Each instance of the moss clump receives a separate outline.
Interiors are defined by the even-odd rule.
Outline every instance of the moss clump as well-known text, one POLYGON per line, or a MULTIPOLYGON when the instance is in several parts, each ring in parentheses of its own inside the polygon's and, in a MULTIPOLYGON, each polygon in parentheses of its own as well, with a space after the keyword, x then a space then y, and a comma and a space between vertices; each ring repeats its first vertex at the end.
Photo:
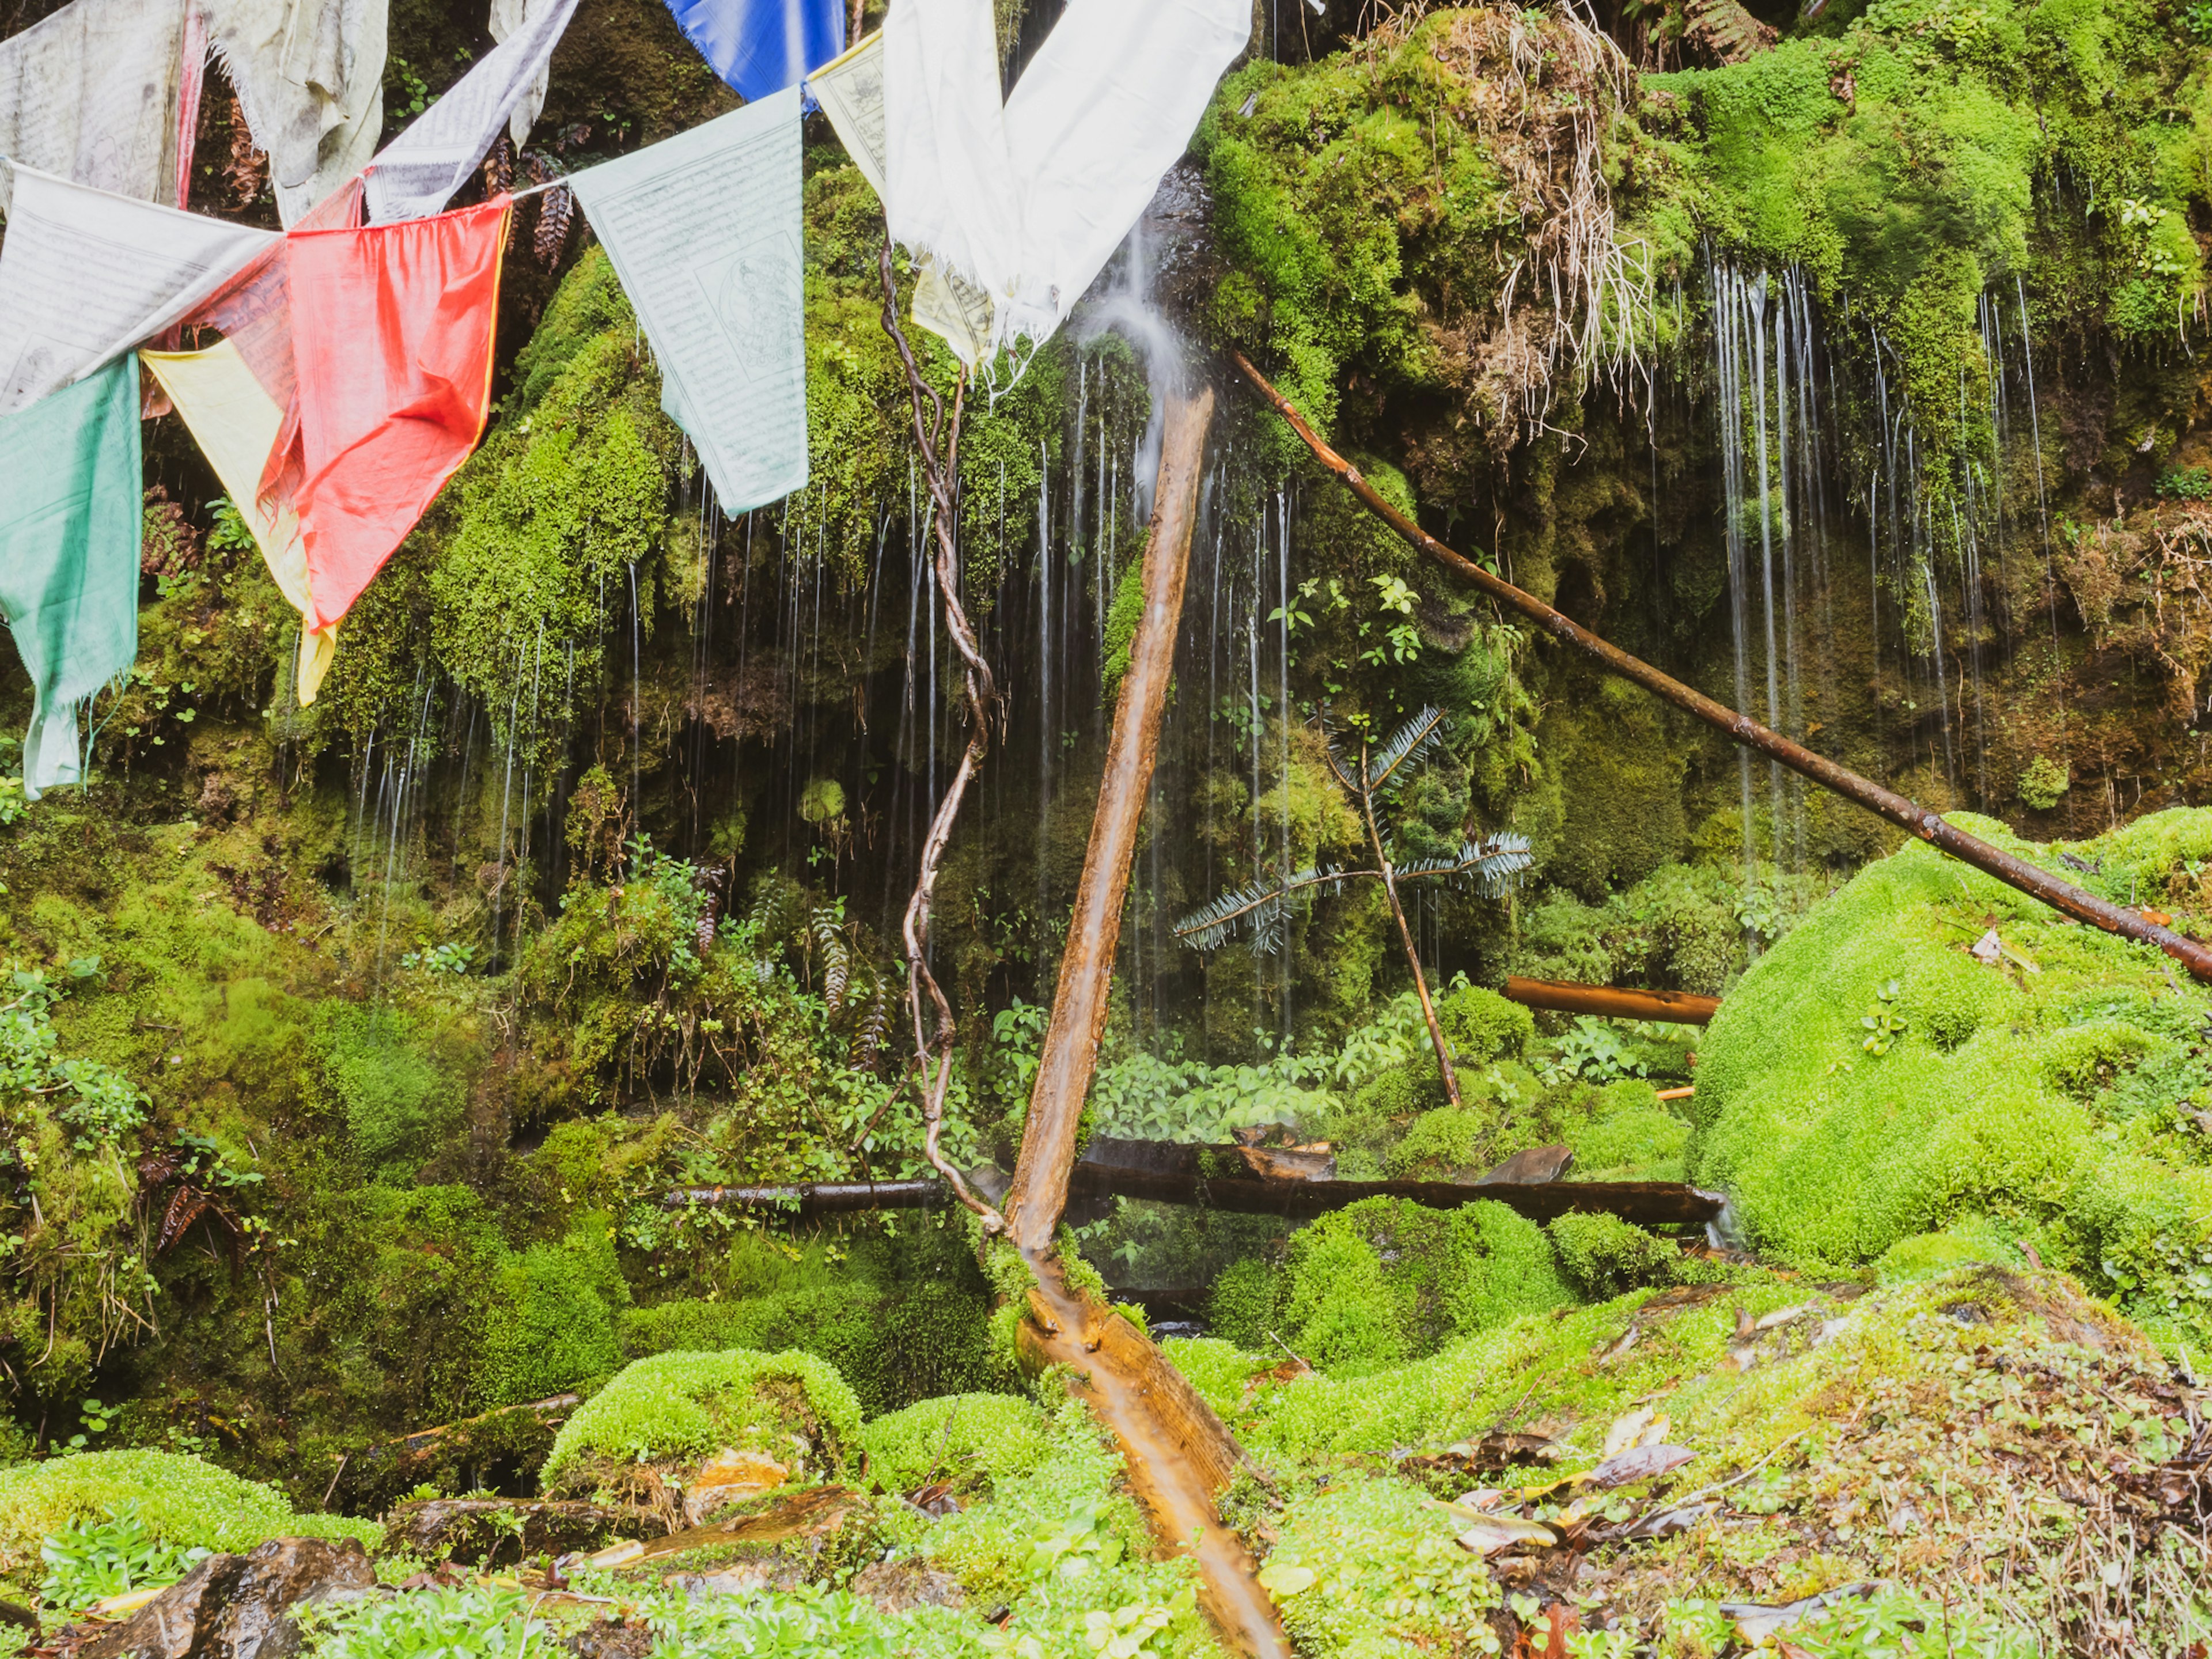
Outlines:
POLYGON ((1278 1294, 1283 1335, 1302 1358, 1344 1375, 1364 1375, 1433 1352, 1446 1343, 1528 1311, 1559 1306, 1572 1300, 1541 1230, 1500 1203, 1482 1200, 1447 1213, 1393 1198, 1364 1200, 1317 1221, 1294 1236, 1278 1294))
MULTIPOLYGON (((1903 1242, 1982 1217, 2111 1295, 2164 1341, 2201 1344, 2212 1335, 2212 1218, 2194 1115, 2212 1097, 2200 1033, 2212 996, 2169 975, 2155 951, 2056 918, 2013 890, 1915 844, 1864 870, 1763 958, 1730 995, 1700 1048, 1690 1177, 1730 1191, 1751 1236, 1764 1249, 1802 1266, 1868 1264, 1903 1242), (1993 927, 2007 955, 1980 962, 1969 949, 1993 927)), ((2173 907, 2184 928, 2205 925, 2190 864, 2212 854, 2212 812, 2177 808, 2075 848, 2082 878, 2122 903, 2147 896, 2173 907)), ((2035 861, 2056 865, 2056 851, 2025 847, 1995 822, 1967 819, 1976 833, 2035 861)))
POLYGON ((40 1541, 76 1522, 100 1521, 129 1505, 156 1540, 168 1546, 243 1553, 270 1538, 283 1536, 353 1537, 374 1547, 382 1533, 375 1522, 347 1517, 297 1514, 275 1488, 238 1477, 198 1458, 152 1450, 92 1451, 0 1470, 0 1575, 18 1576, 37 1565, 40 1541))
POLYGON ((1034 1403, 1004 1395, 968 1394, 929 1400, 870 1422, 860 1431, 860 1443, 867 1456, 867 1476, 883 1490, 899 1494, 933 1481, 948 1481, 963 1494, 991 1490, 1032 1472, 1052 1450, 1047 1419, 1034 1403))
POLYGON ((574 1413, 562 1429, 540 1477, 549 1492, 591 1490, 628 1465, 693 1462, 724 1447, 762 1450, 782 1462, 793 1456, 821 1473, 839 1471, 857 1440, 860 1420, 859 1403, 836 1370, 810 1354, 732 1352, 716 1353, 675 1352, 633 1362, 574 1413))
POLYGON ((1483 1066, 1498 1059, 1521 1059, 1534 1034, 1534 1017, 1528 1008, 1491 990, 1461 981, 1435 1002, 1436 1017, 1455 1061, 1462 1066, 1483 1066))
POLYGON ((1607 1213, 1570 1213, 1555 1218, 1547 1229, 1565 1276, 1592 1300, 1607 1300, 1635 1288, 1670 1283, 1681 1257, 1678 1249, 1639 1227, 1607 1213))

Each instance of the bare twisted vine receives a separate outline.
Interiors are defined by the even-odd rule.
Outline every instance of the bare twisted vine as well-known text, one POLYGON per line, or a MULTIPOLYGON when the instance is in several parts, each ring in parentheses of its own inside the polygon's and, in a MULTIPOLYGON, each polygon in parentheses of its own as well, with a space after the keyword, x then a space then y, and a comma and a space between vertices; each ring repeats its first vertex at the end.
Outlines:
POLYGON ((957 1028, 951 1004, 928 968, 927 956, 934 884, 967 789, 988 751, 993 720, 1000 714, 1000 693, 959 597, 957 460, 967 380, 963 368, 949 417, 942 398, 923 376, 900 323, 891 242, 887 234, 881 248, 879 264, 884 298, 882 323, 896 349, 907 377, 914 430, 929 493, 936 577, 948 632, 962 659, 969 734, 962 761, 933 819, 922 848, 915 887, 904 913, 902 936, 908 973, 908 998, 915 1032, 917 1079, 925 1124, 925 1156, 963 1205, 981 1218, 987 1232, 1003 1232, 1006 1222, 995 1209, 975 1195, 939 1147, 957 1028), (926 994, 934 1012, 935 1036, 929 1035, 923 1002, 926 994))

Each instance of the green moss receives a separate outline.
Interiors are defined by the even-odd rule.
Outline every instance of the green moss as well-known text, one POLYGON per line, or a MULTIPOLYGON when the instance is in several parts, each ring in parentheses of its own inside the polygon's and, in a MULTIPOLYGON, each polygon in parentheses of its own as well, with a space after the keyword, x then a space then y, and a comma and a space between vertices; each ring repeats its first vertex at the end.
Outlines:
POLYGON ((40 1540, 76 1522, 103 1520, 121 1506, 131 1505, 155 1539, 173 1547, 244 1552, 274 1536, 356 1537, 374 1547, 381 1529, 369 1521, 296 1513, 275 1488, 240 1478, 198 1458, 152 1450, 93 1451, 0 1470, 0 1572, 15 1577, 36 1567, 40 1540))
POLYGON ((1191 1338, 1169 1338, 1161 1342, 1161 1351, 1224 1420, 1233 1419, 1242 1408, 1249 1385, 1281 1359, 1269 1360, 1261 1351, 1247 1351, 1239 1345, 1218 1335, 1191 1338))
POLYGON ((1272 1345, 1269 1334, 1277 1328, 1279 1281, 1276 1271, 1263 1261, 1245 1257, 1230 1264, 1214 1280, 1208 1295, 1206 1322, 1210 1330, 1240 1349, 1257 1352, 1272 1345))
POLYGON ((1559 1216, 1547 1229, 1565 1277, 1591 1300, 1607 1300, 1635 1288, 1670 1283, 1681 1257, 1677 1247, 1610 1213, 1577 1213, 1559 1216))
POLYGON ((1029 1401, 1004 1395, 966 1394, 929 1400, 868 1422, 859 1435, 869 1478, 884 1491, 900 1494, 936 1480, 947 1480, 962 1493, 991 1491, 1033 1471, 1049 1454, 1052 1447, 1046 1416, 1029 1401))
POLYGON ((634 1361, 576 1411, 562 1430, 540 1478, 548 1492, 593 1486, 605 1471, 638 1462, 695 1461, 726 1446, 763 1450, 781 1459, 793 1450, 793 1437, 805 1448, 804 1456, 818 1472, 837 1472, 855 1444, 861 1420, 858 1401, 833 1368, 812 1356, 798 1352, 765 1354, 741 1350, 718 1353, 674 1352, 634 1361))
POLYGON ((1534 1031, 1533 1014, 1528 1008, 1491 990, 1462 981, 1435 1000, 1436 1017, 1458 1065, 1480 1066, 1499 1059, 1519 1059, 1523 1055, 1534 1031))
POLYGON ((466 1080, 455 1073, 453 1054, 437 1054, 419 1022, 395 1008, 333 1004, 323 1021, 324 1076, 365 1166, 385 1178, 404 1185, 460 1124, 466 1080))
POLYGON ((1285 1626, 1303 1651, 1358 1659, 1398 1659, 1413 1652, 1480 1652, 1485 1638, 1496 1640, 1486 1615, 1503 1604, 1504 1593, 1492 1574, 1467 1571, 1450 1516, 1410 1483, 1385 1477, 1356 1474, 1291 1504, 1274 1524, 1277 1540, 1266 1565, 1285 1626))
MULTIPOLYGON (((1679 1180, 1690 1131, 1686 1121, 1654 1103, 1630 1105, 1595 1119, 1571 1136, 1568 1142, 1576 1155, 1571 1176, 1579 1180, 1679 1180)), ((1649 1094, 1648 1085, 1638 1092, 1649 1094)))
MULTIPOLYGON (((2173 1103, 2210 1085, 2193 1034, 2209 1005, 2203 991, 2175 982, 2147 949, 2056 919, 2012 890, 1914 844, 1863 871, 1766 956, 1730 994, 1701 1046, 1689 1168, 1693 1180, 1729 1189, 1754 1239, 1787 1261, 1850 1266, 1874 1261, 1905 1241, 1984 1218, 2010 1236, 2029 1235, 2164 1331, 2212 1333, 2212 1299, 2195 1287, 2204 1229, 2177 1199, 2201 1178, 2190 1139, 2173 1134, 2173 1103), (1883 1053, 1869 1052, 1865 1021, 1887 1007, 1906 1024, 1883 1053), (1986 965, 1966 949, 1993 927, 2009 955, 1986 965)), ((2090 881, 2123 902, 2139 891, 2184 906, 2194 889, 2185 866, 2212 842, 2212 814, 2181 809, 2158 814, 2078 849, 2090 881)), ((2056 863, 2054 851, 2024 847, 1997 823, 1968 819, 1975 832, 2038 862, 2056 863)))
POLYGON ((760 1234, 741 1234, 731 1243, 714 1297, 684 1297, 623 1311, 619 1318, 622 1350, 628 1358, 680 1349, 800 1350, 834 1364, 869 1414, 886 1413, 933 1396, 1011 1386, 1016 1370, 992 1356, 988 1291, 958 1235, 931 1227, 886 1239, 878 1235, 794 1245, 760 1234))
MULTIPOLYGON (((1571 1300, 1541 1230, 1499 1203, 1483 1200, 1448 1213, 1395 1199, 1364 1200, 1294 1234, 1278 1297, 1282 1334, 1301 1358, 1333 1372, 1363 1376, 1434 1352, 1444 1343, 1532 1310, 1559 1306, 1571 1300)), ((1251 1333, 1223 1330, 1242 1346, 1251 1333)))
POLYGON ((611 1227, 602 1214, 580 1216, 561 1243, 532 1245, 498 1273, 493 1283, 476 1394, 479 1402, 492 1407, 523 1403, 611 1376, 622 1363, 614 1310, 628 1304, 630 1296, 616 1258, 611 1227))

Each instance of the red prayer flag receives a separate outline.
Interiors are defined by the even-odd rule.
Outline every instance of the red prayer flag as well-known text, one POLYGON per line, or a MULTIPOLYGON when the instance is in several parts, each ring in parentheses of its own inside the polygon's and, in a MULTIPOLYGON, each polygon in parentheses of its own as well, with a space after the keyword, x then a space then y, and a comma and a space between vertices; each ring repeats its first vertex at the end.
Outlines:
POLYGON ((511 203, 506 198, 432 217, 361 228, 294 231, 286 240, 301 477, 295 495, 304 535, 316 629, 338 622, 476 445, 488 413, 495 304, 511 203))

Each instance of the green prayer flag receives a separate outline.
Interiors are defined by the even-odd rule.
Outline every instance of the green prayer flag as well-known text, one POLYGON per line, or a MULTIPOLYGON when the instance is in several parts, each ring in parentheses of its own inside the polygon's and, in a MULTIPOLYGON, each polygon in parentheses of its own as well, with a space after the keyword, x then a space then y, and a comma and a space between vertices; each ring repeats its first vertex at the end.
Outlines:
POLYGON ((82 780, 81 709, 97 691, 126 674, 137 655, 142 489, 137 354, 127 353, 106 368, 0 421, 0 609, 34 688, 33 711, 22 755, 24 795, 34 801, 45 789, 82 780))

